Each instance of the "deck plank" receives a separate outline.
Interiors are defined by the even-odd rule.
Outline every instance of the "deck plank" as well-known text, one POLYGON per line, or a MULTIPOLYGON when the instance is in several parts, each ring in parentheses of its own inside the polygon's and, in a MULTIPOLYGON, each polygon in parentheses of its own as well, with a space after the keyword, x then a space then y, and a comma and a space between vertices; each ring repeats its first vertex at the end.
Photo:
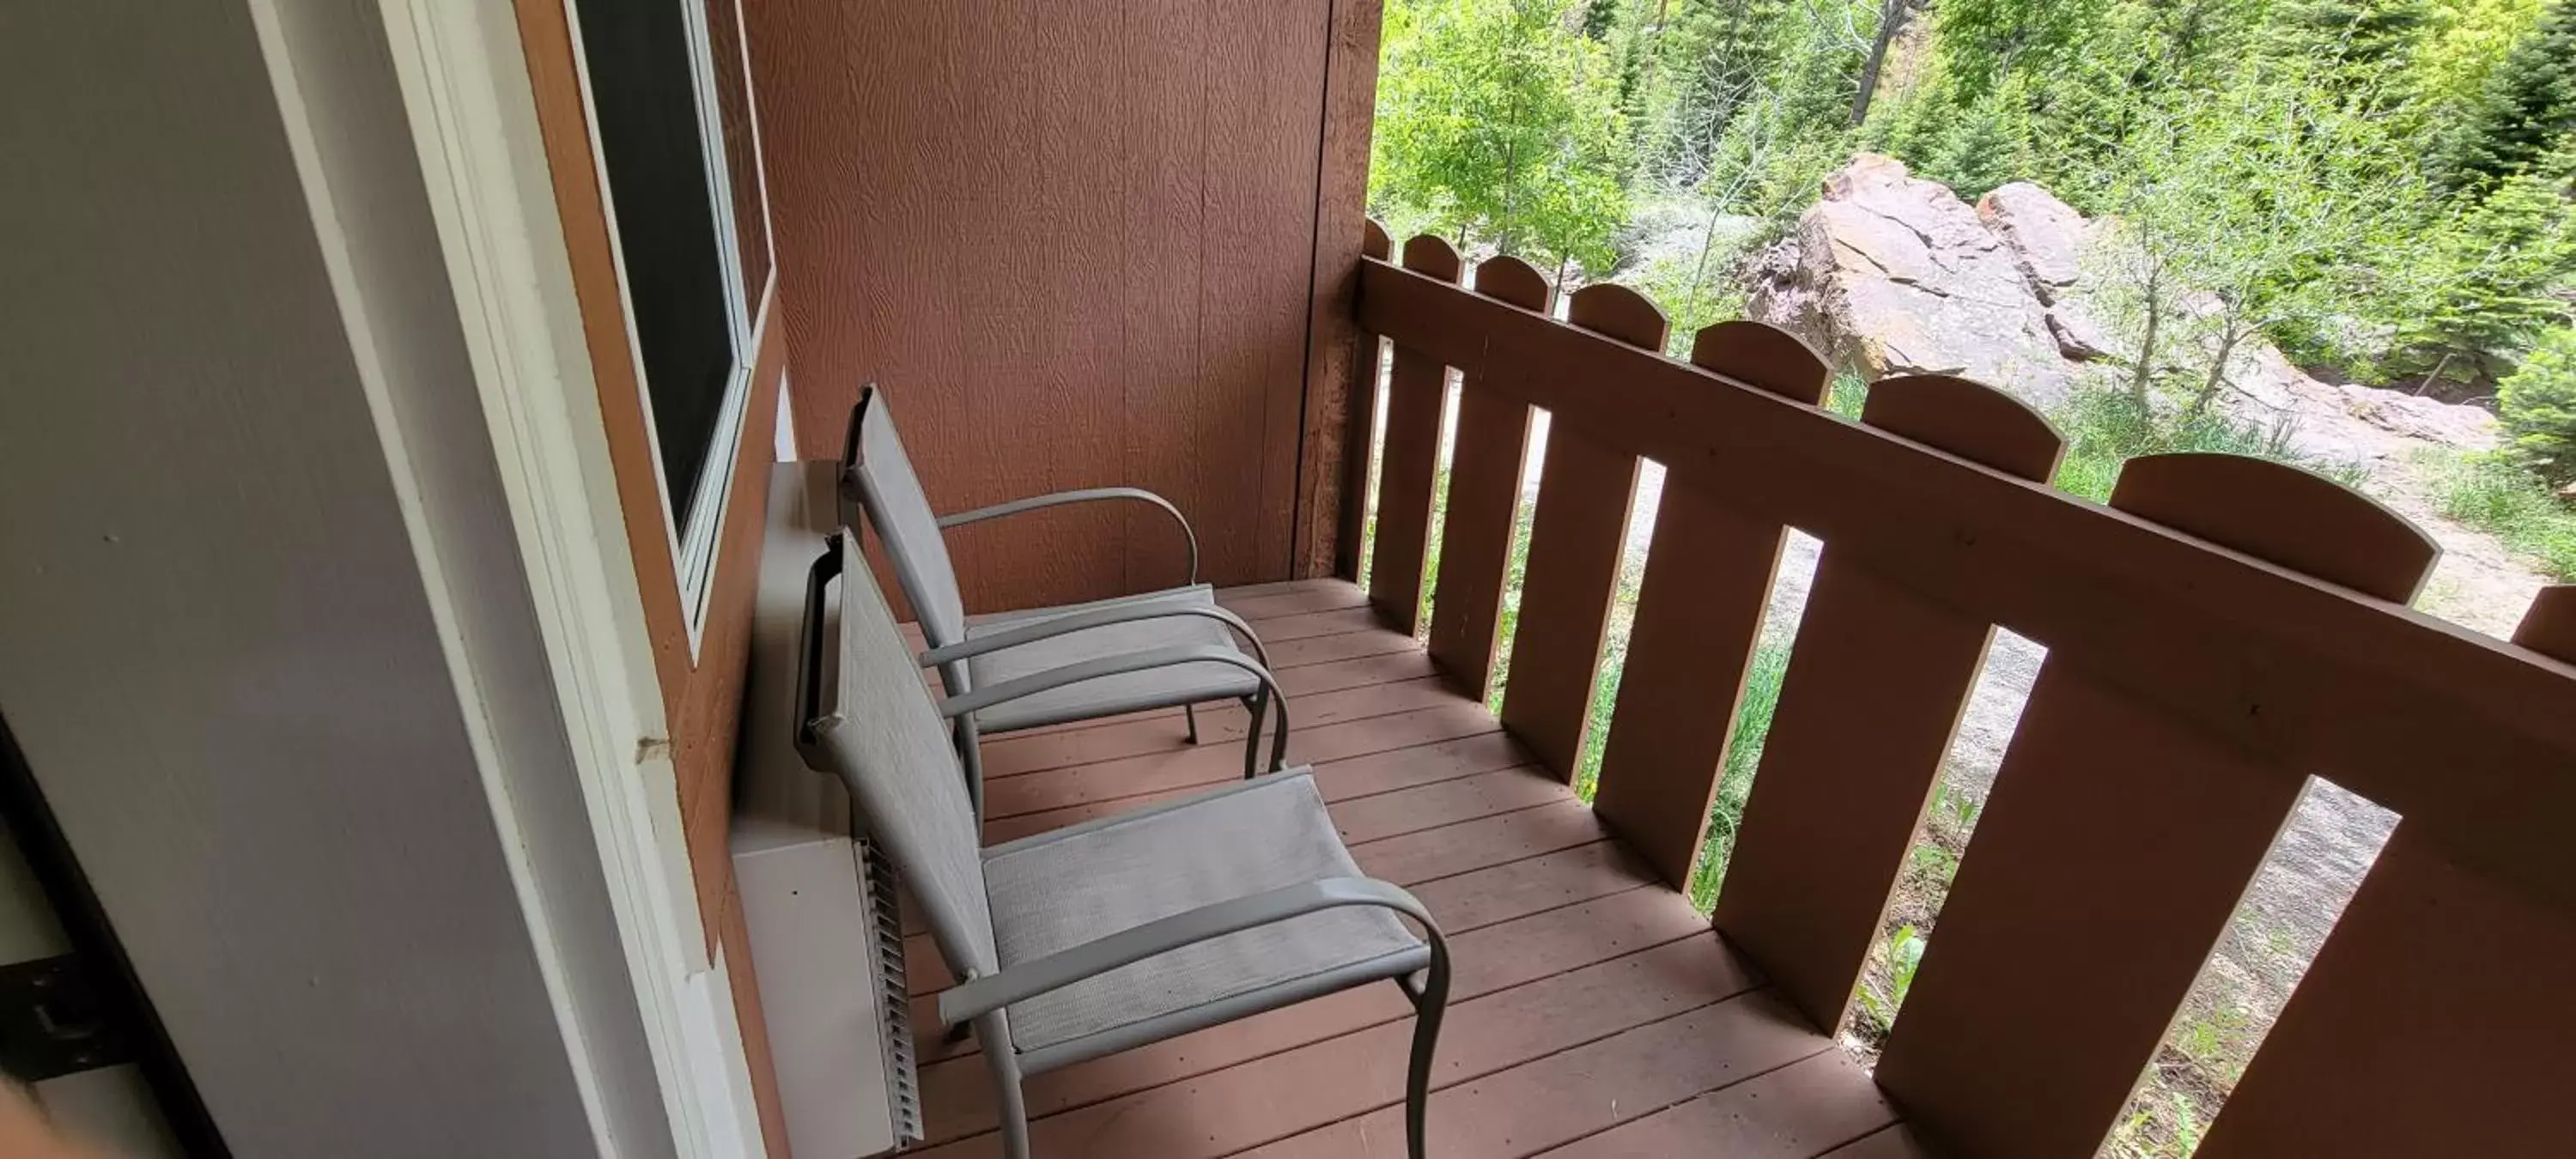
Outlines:
MULTIPOLYGON (((1539 1154, 1672 1104, 1834 1049, 1773 991, 1766 988, 1544 1055, 1470 1083, 1435 1091, 1429 1109, 1429 1129, 1442 1153, 1492 1159, 1539 1154)), ((1405 1152, 1400 1104, 1389 1106, 1248 1153, 1261 1159, 1401 1159, 1405 1152)))
MULTIPOLYGON (((1244 753, 1233 745, 1201 745, 987 781, 986 817, 1004 817, 1180 787, 1214 785, 1243 775, 1244 753)), ((1293 763, 1317 763, 1494 731, 1499 726, 1477 705, 1455 702, 1401 713, 1293 732, 1289 752, 1293 763)))
MULTIPOLYGON (((1412 1008, 1393 987, 1373 985, 1036 1077, 1026 1088, 1032 1114, 1041 1115, 1091 1104, 1409 1017, 1412 1008)), ((1584 905, 1555 909, 1456 935, 1452 944, 1459 966, 1453 979, 1452 1002, 1462 1002, 1704 934, 1705 923, 1651 891, 1634 891, 1584 905)), ((922 1070, 929 1119, 926 1140, 935 1144, 993 1128, 991 1085, 982 1062, 955 1057, 922 1070)))
POLYGON ((1546 1153, 1552 1159, 1656 1159, 1687 1154, 1722 1155, 1732 1159, 1807 1159, 1863 1138, 1896 1122, 1899 1114, 1856 1061, 1839 1050, 1827 1050, 1805 1060, 1717 1090, 1546 1153))
POLYGON ((1290 591, 1248 596, 1234 595, 1239 589, 1227 589, 1218 594, 1218 603, 1248 621, 1257 624, 1265 620, 1309 613, 1367 606, 1366 594, 1355 584, 1341 579, 1308 581, 1310 586, 1290 591))
MULTIPOLYGON (((1272 648, 1295 711, 1291 759, 1313 763, 1317 784, 1362 871, 1414 891, 1448 932, 1457 973, 1435 1075, 1433 1146, 1440 1154, 1613 1156, 1712 1152, 1807 1159, 1838 1147, 1910 1147, 1890 1102, 1567 788, 1478 704, 1445 689, 1413 639, 1366 625, 1339 632, 1364 605, 1354 585, 1331 579, 1226 590, 1219 602, 1265 624, 1296 623, 1272 648)), ((1038 1153, 1049 1156, 1402 1155, 1401 1099, 1412 1012, 1393 987, 1370 986, 1038 1076, 1027 1085, 1038 1153)), ((992 794, 985 838, 997 842, 1196 793, 1240 777, 1243 713, 1234 707, 1199 714, 1207 744, 1185 745, 1174 713, 1144 714, 987 742, 992 794)), ((990 1082, 973 1042, 947 1043, 936 1032, 935 993, 947 974, 916 921, 907 942, 931 1156, 997 1155, 990 1082)))
MULTIPOLYGON (((985 774, 988 785, 1005 777, 1158 752, 1186 752, 1199 747, 1233 750, 1237 760, 1251 718, 1240 706, 1231 703, 1201 709, 1199 716, 1201 741, 1190 746, 1178 714, 1069 732, 1024 737, 1017 735, 993 738, 984 743, 985 774)), ((1353 688, 1288 699, 1292 728, 1326 725, 1451 704, 1456 700, 1435 677, 1353 688)), ((1273 725, 1264 723, 1265 737, 1273 725)))
MULTIPOLYGON (((1154 1156, 1158 1159, 1211 1159, 1400 1103, 1410 1036, 1410 1023, 1398 1021, 1036 1121, 1032 1132, 1035 1152, 1047 1155, 1154 1156)), ((1489 1075, 1636 1027, 1711 1007, 1747 990, 1751 976, 1728 968, 1733 959, 1713 933, 1452 1005, 1435 1064, 1435 1084, 1452 1084, 1489 1075)), ((998 1137, 987 1133, 922 1153, 946 1159, 999 1154, 998 1137)))

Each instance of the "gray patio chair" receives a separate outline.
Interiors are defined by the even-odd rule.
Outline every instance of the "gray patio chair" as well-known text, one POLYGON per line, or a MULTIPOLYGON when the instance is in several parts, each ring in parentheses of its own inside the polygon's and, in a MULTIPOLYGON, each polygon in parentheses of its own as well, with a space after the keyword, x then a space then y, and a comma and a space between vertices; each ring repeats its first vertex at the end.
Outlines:
POLYGON ((885 851, 908 884, 957 983, 938 998, 939 1018, 950 1027, 971 1026, 991 1072, 1007 1156, 1030 1155, 1022 1078, 1375 981, 1394 980, 1417 1010, 1405 1099, 1410 1154, 1422 1157, 1430 1067, 1450 981, 1446 946, 1425 908, 1401 888, 1363 876, 1337 835, 1309 769, 1278 772, 1189 798, 984 849, 937 711, 863 559, 847 533, 837 536, 810 573, 799 679, 797 744, 810 767, 841 778, 853 799, 854 827, 885 851), (829 584, 840 576, 838 656, 828 655, 829 584))
POLYGON ((984 687, 1119 657, 1086 678, 1065 680, 1035 692, 977 706, 955 718, 955 739, 977 817, 983 812, 980 736, 1173 706, 1183 707, 1190 743, 1198 741, 1197 704, 1231 699, 1242 702, 1252 717, 1245 753, 1247 778, 1256 773, 1266 714, 1278 715, 1270 768, 1283 767, 1286 705, 1276 690, 1241 667, 1173 649, 1212 648, 1245 651, 1266 670, 1267 652, 1247 624, 1216 604, 1212 588, 1199 582, 1196 534, 1173 505, 1149 491, 1126 487, 1089 488, 1026 498, 942 517, 935 515, 900 443, 883 393, 872 383, 865 385, 849 420, 840 473, 844 505, 864 508, 930 646, 918 662, 936 667, 949 696, 964 701, 984 687), (1178 522, 1188 549, 1187 585, 1088 603, 967 617, 944 539, 946 529, 1066 504, 1111 501, 1141 502, 1156 507, 1178 522))

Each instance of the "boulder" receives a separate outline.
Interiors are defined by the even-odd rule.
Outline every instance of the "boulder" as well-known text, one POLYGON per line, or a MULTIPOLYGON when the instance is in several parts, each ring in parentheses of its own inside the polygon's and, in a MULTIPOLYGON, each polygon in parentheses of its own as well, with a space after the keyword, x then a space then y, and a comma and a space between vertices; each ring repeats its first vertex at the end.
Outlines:
POLYGON ((1760 263, 1748 314, 1800 335, 1842 367, 1870 379, 1908 373, 1940 373, 1983 381, 2044 409, 2059 405, 2070 391, 2074 373, 2011 248, 1943 184, 1913 178, 1901 161, 1866 153, 1824 181, 1823 199, 1804 214, 1792 236, 1760 263))
POLYGON ((1977 219, 2009 249, 2029 288, 2043 305, 2055 305, 2066 290, 2082 279, 2080 261, 2088 238, 2086 218, 2039 185, 2025 181, 2005 185, 1988 193, 1976 204, 1977 219))
POLYGON ((2495 416, 2478 406, 2440 402, 2432 398, 2349 383, 2338 388, 2342 396, 2345 413, 2377 427, 2405 437, 2465 450, 2490 450, 2500 443, 2500 428, 2495 416))

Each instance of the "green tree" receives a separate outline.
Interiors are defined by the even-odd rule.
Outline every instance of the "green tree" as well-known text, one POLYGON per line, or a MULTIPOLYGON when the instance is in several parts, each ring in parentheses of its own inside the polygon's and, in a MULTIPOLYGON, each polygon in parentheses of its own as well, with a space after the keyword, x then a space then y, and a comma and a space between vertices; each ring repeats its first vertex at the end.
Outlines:
POLYGON ((2281 0, 2266 23, 2280 50, 2318 60, 2346 72, 2345 81, 2376 82, 2377 75, 2401 68, 2432 23, 2437 6, 2427 0, 2281 0))
POLYGON ((2479 196, 2505 179, 2532 170, 2576 136, 2576 0, 2557 0, 2489 75, 2479 96, 2441 142, 2436 168, 2448 187, 2479 196))
POLYGON ((2564 179, 2528 173, 2507 178, 2483 199, 2428 230, 2414 260, 2395 273, 2396 344, 2383 369, 2387 375, 2415 381, 2420 392, 2457 397, 2487 393, 2543 331, 2565 320, 2569 308, 2558 296, 2576 276, 2576 224, 2567 207, 2564 179))
POLYGON ((2375 132, 2370 118, 2354 113, 2309 80, 2250 66, 2222 93, 2169 96, 2140 103, 2125 152, 2091 170, 2088 193, 2119 219, 2092 257, 2100 273, 2099 309, 2122 345, 2130 398, 2145 413, 2173 394, 2185 422, 2207 414, 2244 371, 2255 341, 2335 317, 2367 289, 2374 258, 2403 236, 2420 195, 2401 152, 2375 132))
POLYGON ((1605 45, 1583 33, 1587 8, 1567 0, 1410 0, 1388 6, 1370 186, 1371 204, 1402 234, 1427 229, 1562 267, 1570 263, 1605 272, 1616 260, 1610 241, 1627 217, 1628 199, 1622 179, 1627 154, 1617 102, 1617 73, 1605 45))
POLYGON ((2544 0, 2455 0, 2434 6, 2420 49, 2411 61, 2408 78, 2418 107, 2429 121, 2458 116, 2484 92, 2489 78, 2516 44, 2536 26, 2544 10, 2544 0))
POLYGON ((2576 484, 2576 328, 2562 327, 2549 333, 2515 373, 2502 382, 2498 398, 2499 416, 2509 436, 2513 456, 2556 487, 2576 484))

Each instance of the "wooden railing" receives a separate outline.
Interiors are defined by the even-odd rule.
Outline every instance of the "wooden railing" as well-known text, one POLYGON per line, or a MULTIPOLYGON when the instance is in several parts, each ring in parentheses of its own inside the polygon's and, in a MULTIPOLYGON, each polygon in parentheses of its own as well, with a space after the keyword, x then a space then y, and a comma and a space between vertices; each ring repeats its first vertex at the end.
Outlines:
POLYGON ((2312 773, 2398 812, 2401 824, 2222 1112, 2200 1154, 2575 1154, 2576 1019, 2558 983, 2576 969, 2576 668, 2576 587, 2544 591, 2513 645, 2491 641, 2407 609, 2439 553, 2419 531, 2367 499, 2297 470, 2245 458, 2177 454, 2128 463, 2107 508, 2049 488, 2064 445, 2047 423, 2007 395, 1964 380, 1925 376, 1876 382, 1857 424, 1819 408, 1828 369, 1797 340, 1748 322, 1701 331, 1688 364, 1661 357, 1665 321, 1646 299, 1613 284, 1581 289, 1554 321, 1542 277, 1511 257, 1485 261, 1462 289, 1460 258, 1438 238, 1414 238, 1396 266, 1373 229, 1357 317, 1393 349, 1371 597, 1393 625, 1410 630, 1426 579, 1438 585, 1429 649, 1465 691, 1486 693, 1532 406, 1552 413, 1502 718, 1541 760, 1570 777, 1586 720, 1641 459, 1668 469, 1598 782, 1599 814, 1673 882, 1683 881, 1699 842, 1787 527, 1825 542, 1714 922, 1823 1028, 1840 1025, 1995 625, 2050 648, 1876 1074, 1919 1124, 1964 1155, 2090 1156, 2110 1128, 2312 773), (1447 367, 1463 375, 1438 576, 1423 576, 1447 367))

